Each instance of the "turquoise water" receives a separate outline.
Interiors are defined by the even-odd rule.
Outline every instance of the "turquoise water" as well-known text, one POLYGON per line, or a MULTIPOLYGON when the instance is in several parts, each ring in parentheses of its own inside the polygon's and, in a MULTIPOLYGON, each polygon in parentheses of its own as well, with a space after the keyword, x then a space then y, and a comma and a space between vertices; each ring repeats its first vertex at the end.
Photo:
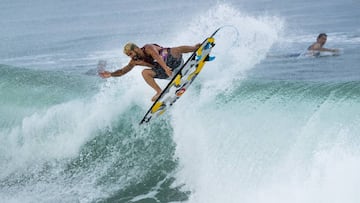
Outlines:
MULTIPOLYGON (((360 4, 356 1, 259 1, 185 1, 179 2, 143 1, 36 1, 4 1, 0 2, 0 35, 1 41, 0 52, 0 202, 184 202, 245 202, 249 203, 270 202, 340 202, 359 203, 360 137, 360 71, 359 67, 360 29, 358 22, 360 4), (121 78, 101 79, 96 74, 97 60, 107 60, 109 70, 114 70, 126 64, 128 59, 122 52, 122 45, 129 41, 141 44, 154 42, 166 46, 199 43, 217 28, 225 25, 216 36, 216 45, 213 50, 216 59, 208 63, 187 93, 163 116, 144 126, 137 125, 151 105, 150 99, 154 94, 141 77, 141 68, 137 68, 121 78), (320 32, 328 33, 327 47, 341 49, 340 56, 312 57, 289 57, 295 53, 301 53, 312 43, 320 32)), ((165 86, 167 81, 159 81, 160 85, 165 86)))

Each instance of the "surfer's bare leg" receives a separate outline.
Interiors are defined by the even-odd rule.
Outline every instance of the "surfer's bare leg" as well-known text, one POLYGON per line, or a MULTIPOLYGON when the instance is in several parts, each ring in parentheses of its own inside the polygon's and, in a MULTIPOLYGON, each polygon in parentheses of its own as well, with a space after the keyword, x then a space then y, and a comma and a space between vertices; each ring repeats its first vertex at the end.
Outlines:
POLYGON ((187 53, 196 51, 201 45, 202 44, 197 44, 193 46, 180 46, 171 48, 171 53, 175 58, 179 58, 180 57, 182 53, 187 53))
POLYGON ((151 100, 154 101, 160 96, 162 90, 161 89, 155 81, 154 76, 155 78, 155 72, 153 70, 149 69, 144 69, 142 72, 143 77, 148 85, 152 87, 156 92, 156 93, 151 100))

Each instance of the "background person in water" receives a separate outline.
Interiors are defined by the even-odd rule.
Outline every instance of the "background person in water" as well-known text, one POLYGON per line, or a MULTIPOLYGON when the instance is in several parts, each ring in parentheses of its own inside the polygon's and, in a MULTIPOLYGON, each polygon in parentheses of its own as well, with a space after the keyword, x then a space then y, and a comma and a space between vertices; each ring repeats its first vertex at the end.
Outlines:
POLYGON ((320 51, 335 52, 339 52, 339 49, 331 49, 322 47, 325 45, 325 44, 327 40, 327 35, 324 33, 320 33, 317 38, 317 41, 310 46, 308 48, 309 51, 320 51))

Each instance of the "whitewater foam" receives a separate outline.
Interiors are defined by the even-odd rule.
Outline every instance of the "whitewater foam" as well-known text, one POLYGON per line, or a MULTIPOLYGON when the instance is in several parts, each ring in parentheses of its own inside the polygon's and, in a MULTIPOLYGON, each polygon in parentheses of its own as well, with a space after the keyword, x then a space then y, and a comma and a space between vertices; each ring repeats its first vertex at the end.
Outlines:
POLYGON ((183 167, 180 173, 179 179, 184 181, 193 193, 190 202, 238 202, 239 184, 233 180, 243 181, 244 177, 240 174, 241 170, 249 170, 245 167, 239 167, 240 161, 235 155, 240 155, 241 151, 238 147, 244 147, 235 145, 240 141, 234 137, 240 136, 244 130, 239 127, 232 110, 228 109, 223 116, 219 111, 223 106, 214 105, 217 96, 225 91, 230 92, 234 90, 234 84, 238 81, 246 78, 246 71, 252 68, 263 59, 271 46, 277 39, 282 27, 282 20, 275 17, 253 17, 242 13, 229 5, 219 4, 190 24, 188 34, 179 35, 183 38, 190 38, 198 30, 207 33, 224 24, 228 24, 236 28, 237 32, 230 28, 223 27, 215 37, 216 43, 213 53, 216 57, 215 61, 207 63, 198 80, 200 84, 200 94, 189 91, 175 107, 171 114, 173 118, 172 122, 174 129, 174 138, 177 144, 177 154, 180 158, 183 167), (224 122, 217 122, 219 117, 224 118, 224 122))

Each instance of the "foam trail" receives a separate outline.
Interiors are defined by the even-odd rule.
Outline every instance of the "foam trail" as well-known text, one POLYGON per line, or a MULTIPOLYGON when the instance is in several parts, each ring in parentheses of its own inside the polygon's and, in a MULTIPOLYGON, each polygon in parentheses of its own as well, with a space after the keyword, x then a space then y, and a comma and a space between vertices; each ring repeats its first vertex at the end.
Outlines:
MULTIPOLYGON (((314 202, 325 200, 329 202, 356 202, 360 200, 353 188, 358 188, 358 176, 360 151, 352 143, 359 143, 357 136, 359 116, 351 112, 359 105, 357 100, 347 95, 337 96, 335 92, 344 92, 334 87, 315 88, 310 91, 307 86, 297 86, 291 89, 285 84, 268 90, 264 87, 257 89, 253 86, 248 90, 237 82, 246 81, 246 71, 252 68, 264 58, 266 54, 281 32, 282 21, 276 18, 246 16, 227 5, 218 5, 191 24, 189 30, 206 30, 205 35, 225 23, 234 25, 239 31, 239 40, 234 44, 236 33, 230 29, 225 29, 216 35, 217 44, 212 51, 217 58, 212 62, 207 63, 194 86, 199 86, 198 90, 189 91, 174 107, 171 113, 174 130, 174 138, 177 144, 177 154, 180 158, 182 165, 178 178, 180 182, 186 182, 192 193, 189 202, 314 202)), ((191 38, 192 34, 182 34, 180 38, 191 38)))
MULTIPOLYGON (((213 54, 217 58, 212 62, 207 63, 197 81, 201 84, 200 94, 194 94, 189 91, 179 103, 174 107, 173 114, 174 137, 177 144, 177 152, 184 166, 179 179, 189 183, 190 188, 194 193, 190 202, 238 202, 236 197, 232 198, 225 198, 220 194, 225 193, 229 196, 235 195, 238 185, 226 178, 241 180, 241 176, 232 170, 241 170, 226 163, 232 159, 223 157, 227 152, 221 146, 215 146, 213 142, 218 142, 224 138, 218 137, 223 134, 236 134, 242 129, 234 129, 234 131, 228 131, 236 124, 235 120, 228 120, 224 118, 234 118, 234 115, 224 115, 220 116, 224 122, 215 121, 215 119, 219 119, 218 112, 212 110, 211 106, 215 101, 216 96, 227 91, 231 91, 233 82, 246 78, 246 71, 252 68, 264 58, 271 46, 277 39, 282 27, 282 20, 274 17, 251 17, 236 10, 229 5, 219 4, 204 14, 191 24, 189 28, 190 34, 184 34, 179 38, 189 38, 198 30, 202 30, 204 35, 211 33, 211 31, 223 25, 230 25, 236 28, 238 33, 234 30, 226 27, 222 28, 216 36, 216 45, 213 50, 213 54), (234 173, 234 177, 225 177, 229 173, 234 173), (206 116, 207 121, 203 121, 206 116), (191 127, 188 126, 191 121, 191 127)), ((236 154, 237 146, 233 146, 227 148, 236 154)))

